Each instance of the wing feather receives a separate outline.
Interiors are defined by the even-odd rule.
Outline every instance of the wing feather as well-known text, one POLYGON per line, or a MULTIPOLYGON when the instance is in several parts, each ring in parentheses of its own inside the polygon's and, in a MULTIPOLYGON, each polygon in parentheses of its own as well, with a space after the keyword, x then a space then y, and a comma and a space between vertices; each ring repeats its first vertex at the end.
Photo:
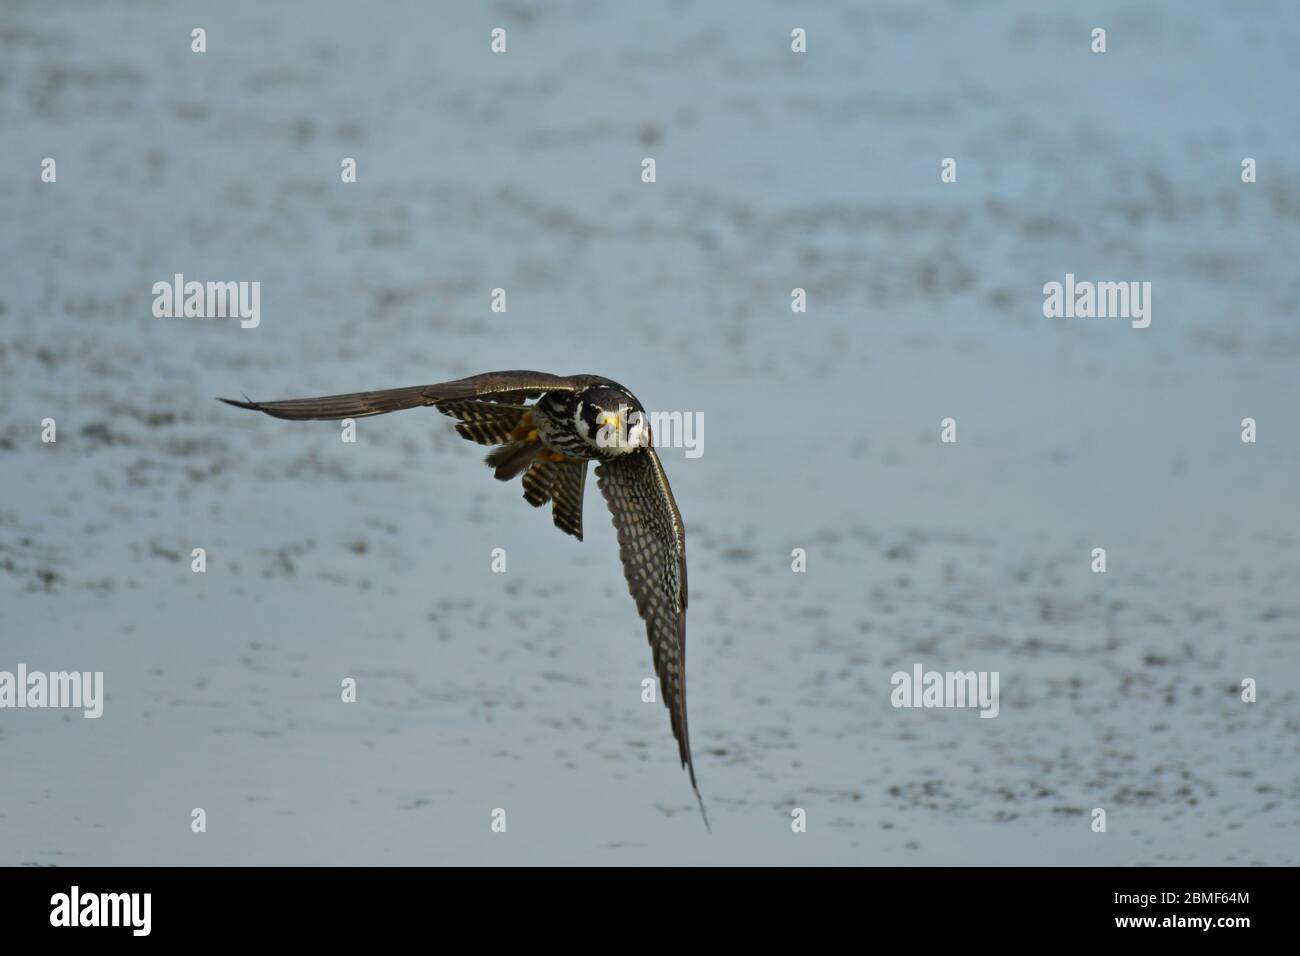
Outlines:
POLYGON ((458 419, 455 429, 462 437, 480 444, 494 445, 509 442, 517 429, 523 424, 531 406, 486 400, 454 400, 438 402, 435 407, 444 414, 458 419))
POLYGON ((581 541, 583 536, 582 521, 584 491, 588 462, 584 461, 573 461, 561 464, 552 492, 553 510, 553 522, 556 527, 581 541))
POLYGON ((645 624, 655 666, 683 766, 687 769, 698 800, 699 796, 689 739, 686 699, 685 646, 685 614, 687 603, 687 586, 684 526, 661 463, 652 447, 600 463, 596 470, 597 481, 612 515, 620 547, 620 555, 630 592, 645 624))
POLYGON ((429 385, 268 402, 240 401, 223 398, 219 400, 236 407, 260 411, 277 418, 296 420, 333 420, 371 416, 409 408, 467 399, 482 399, 512 403, 521 403, 550 391, 573 391, 585 386, 590 376, 560 376, 534 371, 517 370, 486 373, 454 381, 429 385))

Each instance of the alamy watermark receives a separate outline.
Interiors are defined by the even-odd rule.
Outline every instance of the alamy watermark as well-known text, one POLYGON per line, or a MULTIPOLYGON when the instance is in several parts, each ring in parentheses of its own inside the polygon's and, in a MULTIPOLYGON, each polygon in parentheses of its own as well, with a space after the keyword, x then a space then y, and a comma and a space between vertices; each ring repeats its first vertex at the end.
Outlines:
POLYGON ((151 892, 113 893, 83 892, 75 883, 67 893, 56 893, 51 898, 50 925, 54 927, 119 927, 130 928, 134 936, 148 936, 151 931, 151 892))
POLYGON ((657 448, 683 448, 687 459, 700 458, 704 451, 704 425, 702 412, 660 411, 644 412, 629 409, 625 404, 615 413, 604 412, 599 421, 600 427, 595 437, 598 446, 604 448, 636 447, 650 444, 652 440, 657 448))
POLYGON ((157 318, 193 317, 198 318, 215 318, 238 317, 242 328, 256 328, 260 323, 260 281, 212 282, 185 281, 183 274, 176 273, 171 282, 164 280, 152 284, 153 297, 152 313, 157 318))
POLYGON ((955 672, 926 671, 921 663, 915 663, 911 672, 897 671, 891 677, 891 705, 896 708, 979 708, 981 718, 996 718, 1000 712, 999 695, 1000 672, 979 671, 955 672))
POLYGON ((1048 282, 1043 287, 1043 315, 1049 318, 1118 318, 1131 319, 1132 328, 1144 329, 1150 326, 1152 318, 1151 281, 1094 282, 1090 281, 1076 281, 1073 273, 1066 273, 1065 282, 1048 282))
POLYGON ((99 718, 103 712, 103 672, 56 672, 28 671, 26 664, 18 663, 16 672, 0 671, 0 709, 51 708, 83 709, 83 717, 90 719, 99 718))

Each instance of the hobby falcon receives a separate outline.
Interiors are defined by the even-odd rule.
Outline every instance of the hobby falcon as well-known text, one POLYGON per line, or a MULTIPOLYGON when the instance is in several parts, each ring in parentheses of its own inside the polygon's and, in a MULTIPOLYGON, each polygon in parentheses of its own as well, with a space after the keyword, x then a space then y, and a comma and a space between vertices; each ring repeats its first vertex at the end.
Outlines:
POLYGON ((684 526, 639 401, 624 386, 596 375, 561 376, 533 371, 501 371, 430 385, 270 402, 219 400, 288 420, 336 420, 376 415, 419 406, 432 406, 455 419, 458 434, 480 444, 497 446, 485 458, 499 480, 508 481, 522 474, 524 498, 537 508, 551 501, 554 525, 581 540, 583 496, 588 463, 597 460, 596 480, 612 515, 626 580, 646 629, 672 730, 702 813, 705 809, 696 782, 688 732, 685 677, 685 617, 687 594, 684 526))

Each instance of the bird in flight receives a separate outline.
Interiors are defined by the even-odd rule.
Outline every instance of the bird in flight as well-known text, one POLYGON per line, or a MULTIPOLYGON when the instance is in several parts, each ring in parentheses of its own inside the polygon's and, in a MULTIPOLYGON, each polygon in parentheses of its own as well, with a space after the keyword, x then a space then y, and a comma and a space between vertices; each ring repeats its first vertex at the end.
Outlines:
POLYGON ((685 621, 687 581, 683 522, 652 440, 644 409, 632 393, 618 383, 596 375, 561 376, 533 371, 499 371, 439 384, 270 402, 219 400, 228 404, 288 420, 336 420, 377 415, 419 406, 432 406, 457 420, 456 431, 467 440, 496 447, 485 458, 498 480, 509 481, 521 475, 525 499, 536 508, 551 502, 553 523, 581 541, 583 498, 588 462, 597 461, 596 480, 613 517, 626 581, 646 629, 672 730, 707 828, 708 820, 697 785, 688 735, 685 674, 685 621))

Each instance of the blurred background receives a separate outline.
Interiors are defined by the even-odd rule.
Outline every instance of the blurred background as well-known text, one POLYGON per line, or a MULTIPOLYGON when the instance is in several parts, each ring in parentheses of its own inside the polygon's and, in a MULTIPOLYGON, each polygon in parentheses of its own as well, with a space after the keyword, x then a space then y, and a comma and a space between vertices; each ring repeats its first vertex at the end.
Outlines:
POLYGON ((0 26, 0 670, 103 670, 108 702, 99 721, 66 711, 0 710, 0 864, 876 863, 1295 864, 1300 861, 1300 521, 1297 517, 1300 254, 1300 24, 1291 3, 1047 3, 50 3, 7 0, 0 26), (627 385, 648 408, 703 413, 704 456, 662 453, 688 529, 690 727, 713 836, 706 838, 661 705, 640 701, 651 660, 595 482, 587 490, 585 543, 562 536, 431 409, 360 421, 357 444, 342 444, 336 423, 283 423, 218 405, 215 395, 279 398, 432 382, 504 367, 604 374, 627 385), (1000 672, 1001 714, 891 708, 889 675, 914 666, 1000 672), (1044 318, 1042 287, 1065 278, 1152 282, 1152 322, 1044 318), (199 281, 260 281, 261 320, 154 318, 152 285, 178 273, 199 281), (506 549, 508 573, 491 574, 491 549, 506 549), (40 443, 41 419, 56 419, 58 442, 40 443), (1094 547, 1107 548, 1107 574, 1090 572, 1094 547), (357 703, 339 702, 344 677, 357 679, 357 703), (1259 681, 1258 703, 1241 702, 1244 677, 1259 681), (1244 417, 1258 421, 1258 443, 1239 440, 1244 417), (938 441, 943 418, 956 419, 957 443, 938 441), (1107 53, 1090 52, 1092 28, 1107 30, 1107 53), (40 182, 42 158, 57 160, 57 183, 40 182), (957 182, 939 182, 943 158, 957 159, 957 182), (807 30, 807 54, 791 53, 793 28, 807 30), (507 833, 490 832, 492 809, 507 810, 507 833), (357 183, 340 182, 343 158, 356 159, 357 183), (793 288, 807 289, 807 313, 791 312, 793 288), (807 833, 791 832, 792 808, 807 811, 807 833), (1256 160, 1258 182, 1241 182, 1242 158, 1256 160), (488 48, 495 27, 507 30, 506 54, 488 48), (656 159, 657 182, 641 182, 642 158, 656 159))

